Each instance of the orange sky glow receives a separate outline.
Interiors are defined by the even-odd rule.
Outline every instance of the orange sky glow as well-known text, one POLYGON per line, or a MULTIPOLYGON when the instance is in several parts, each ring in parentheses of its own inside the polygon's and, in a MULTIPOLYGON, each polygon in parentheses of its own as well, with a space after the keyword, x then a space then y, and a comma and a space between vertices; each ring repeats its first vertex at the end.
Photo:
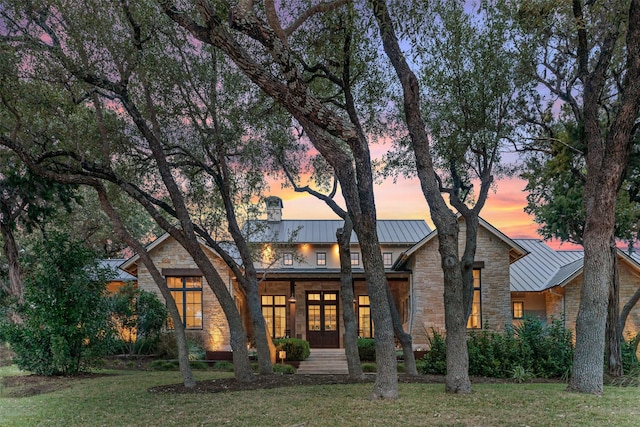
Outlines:
MULTIPOLYGON (((523 190, 527 182, 517 178, 498 180, 496 192, 491 191, 486 204, 481 213, 481 217, 511 238, 540 238, 536 231, 538 227, 534 222, 533 217, 523 212, 526 205, 526 194, 523 190)), ((428 207, 420 189, 417 179, 401 179, 394 183, 391 179, 375 186, 375 193, 378 218, 383 219, 425 219, 430 227, 434 227, 430 217, 428 207)), ((296 193, 291 189, 280 189, 278 184, 273 184, 271 194, 283 198, 283 219, 336 219, 335 214, 322 202, 309 195, 296 193)), ((579 247, 550 240, 547 244, 556 249, 565 250, 582 249, 579 247)))

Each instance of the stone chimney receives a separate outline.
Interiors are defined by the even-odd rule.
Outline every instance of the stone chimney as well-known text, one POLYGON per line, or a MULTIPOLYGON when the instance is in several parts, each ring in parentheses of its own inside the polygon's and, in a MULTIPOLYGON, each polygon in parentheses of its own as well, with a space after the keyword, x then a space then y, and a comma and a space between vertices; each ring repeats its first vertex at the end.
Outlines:
POLYGON ((266 198, 265 199, 267 214, 267 222, 280 222, 282 218, 282 213, 283 203, 281 198, 275 196, 271 196, 266 198))

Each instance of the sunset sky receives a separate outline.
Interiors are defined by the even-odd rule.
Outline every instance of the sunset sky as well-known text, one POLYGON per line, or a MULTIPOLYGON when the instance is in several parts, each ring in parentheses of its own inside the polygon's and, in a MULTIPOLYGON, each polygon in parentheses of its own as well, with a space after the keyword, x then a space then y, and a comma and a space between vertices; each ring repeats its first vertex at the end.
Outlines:
MULTIPOLYGON (((536 231, 537 226, 533 221, 533 217, 526 214, 523 210, 526 205, 526 193, 522 191, 526 187, 526 182, 517 178, 498 180, 497 192, 490 192, 487 203, 481 213, 481 217, 499 229, 508 236, 512 238, 540 238, 536 231)), ((400 179, 395 184, 390 180, 376 186, 375 193, 378 216, 381 219, 425 219, 430 227, 434 228, 426 202, 422 194, 417 180, 400 179)), ((281 197, 284 205, 283 214, 283 219, 335 219, 333 212, 320 201, 311 196, 294 192, 289 189, 281 190, 278 185, 273 185, 271 194, 281 197)), ((557 249, 573 250, 574 246, 557 242, 548 242, 549 245, 557 249)))

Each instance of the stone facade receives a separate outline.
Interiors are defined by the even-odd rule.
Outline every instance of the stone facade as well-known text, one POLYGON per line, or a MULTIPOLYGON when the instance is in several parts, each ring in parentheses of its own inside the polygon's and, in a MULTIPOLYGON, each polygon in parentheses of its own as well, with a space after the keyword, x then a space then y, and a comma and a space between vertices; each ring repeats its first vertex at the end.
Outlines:
MULTIPOLYGON (((208 349, 223 350, 230 350, 230 336, 226 318, 216 297, 203 276, 202 283, 202 328, 196 329, 189 329, 188 333, 200 336, 208 349)), ((156 266, 161 271, 169 269, 189 269, 198 270, 197 266, 185 249, 172 238, 167 238, 149 252, 156 266)), ((227 267, 216 254, 203 247, 209 258, 224 282, 228 284, 228 288, 236 300, 238 307, 244 306, 244 299, 241 293, 234 287, 230 272, 227 267)), ((138 284, 140 288, 157 294, 160 299, 164 299, 150 274, 141 262, 138 267, 138 284)))
MULTIPOLYGON (((445 331, 444 303, 443 298, 444 292, 443 275, 438 247, 438 238, 435 236, 414 253, 408 267, 412 272, 412 281, 413 295, 412 302, 413 308, 410 333, 413 335, 414 345, 423 346, 427 345, 427 335, 433 328, 441 333, 445 331)), ((475 260, 481 274, 481 316, 483 327, 487 326, 493 330, 502 330, 506 324, 511 324, 510 294, 509 283, 510 248, 507 244, 481 225, 478 230, 476 255, 475 260)), ((464 244, 464 222, 460 228, 460 245, 461 251, 464 244)))

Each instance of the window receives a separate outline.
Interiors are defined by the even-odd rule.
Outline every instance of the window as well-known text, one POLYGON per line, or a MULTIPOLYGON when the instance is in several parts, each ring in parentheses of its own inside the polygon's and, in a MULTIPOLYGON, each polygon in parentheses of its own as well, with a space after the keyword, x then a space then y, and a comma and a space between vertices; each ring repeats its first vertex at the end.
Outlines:
POLYGON ((286 336, 286 296, 282 295, 263 295, 261 298, 262 308, 262 312, 270 334, 272 338, 281 338, 286 336))
POLYGON ((385 252, 384 254, 383 252, 383 260, 384 266, 392 266, 393 262, 393 260, 392 253, 385 252))
POLYGON ((512 309, 513 319, 523 319, 524 315, 524 302, 522 301, 516 301, 512 303, 512 309))
POLYGON ((373 338, 373 331, 374 333, 372 318, 371 320, 370 300, 368 295, 359 295, 358 298, 358 325, 359 331, 358 336, 365 338, 373 338))
POLYGON ((468 320, 467 328, 472 329, 478 329, 482 328, 481 301, 481 269, 473 269, 473 286, 474 286, 472 307, 471 314, 468 320))
POLYGON ((360 262, 359 252, 352 252, 351 255, 351 265, 354 266, 358 266, 360 262))
POLYGON ((283 256, 283 264, 286 266, 292 266, 293 264, 293 254, 291 253, 284 253, 283 256))
POLYGON ((320 266, 326 266, 326 253, 324 252, 318 252, 317 254, 316 252, 316 257, 317 265, 320 266))
MULTIPOLYGON (((185 329, 202 329, 202 277, 166 277, 167 285, 176 304, 185 329)), ((169 329, 174 327, 169 321, 169 329)))

